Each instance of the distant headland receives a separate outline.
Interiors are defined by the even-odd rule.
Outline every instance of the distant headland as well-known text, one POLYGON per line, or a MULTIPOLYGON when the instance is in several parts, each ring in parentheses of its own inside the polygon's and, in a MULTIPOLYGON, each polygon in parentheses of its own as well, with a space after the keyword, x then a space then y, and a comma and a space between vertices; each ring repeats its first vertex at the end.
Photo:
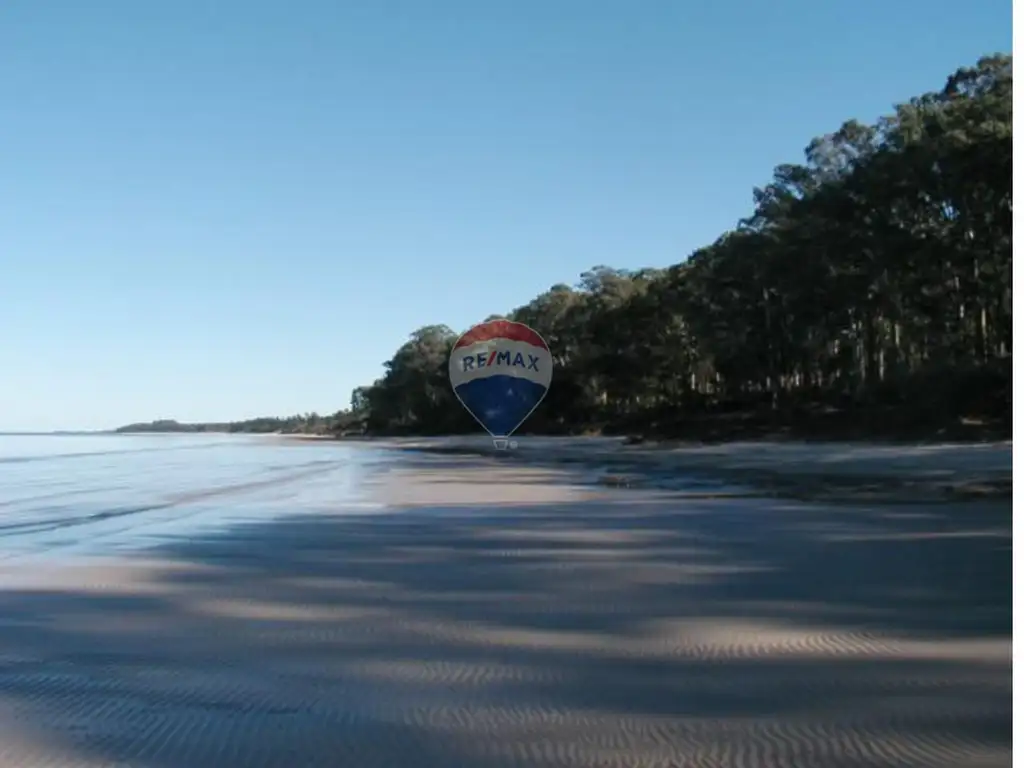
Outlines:
POLYGON ((221 422, 184 423, 171 419, 164 419, 141 423, 134 423, 115 428, 114 433, 210 433, 285 434, 328 435, 337 433, 338 421, 335 416, 321 416, 317 412, 283 418, 273 417, 261 417, 241 421, 221 422))

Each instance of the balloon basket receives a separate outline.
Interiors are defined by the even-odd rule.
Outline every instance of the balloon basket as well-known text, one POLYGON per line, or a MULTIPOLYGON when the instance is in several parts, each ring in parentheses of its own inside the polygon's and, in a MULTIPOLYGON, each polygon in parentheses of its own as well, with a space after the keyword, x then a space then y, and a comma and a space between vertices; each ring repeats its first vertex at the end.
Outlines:
POLYGON ((509 438, 493 438, 493 445, 496 450, 503 451, 508 450, 509 446, 509 438))

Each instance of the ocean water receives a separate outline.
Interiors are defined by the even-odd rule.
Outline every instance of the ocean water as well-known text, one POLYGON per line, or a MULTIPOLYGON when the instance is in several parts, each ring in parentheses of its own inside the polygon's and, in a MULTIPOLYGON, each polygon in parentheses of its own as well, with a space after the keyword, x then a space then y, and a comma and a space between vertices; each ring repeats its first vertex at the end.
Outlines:
POLYGON ((233 525, 292 514, 363 512, 375 506, 365 492, 365 479, 388 461, 381 450, 332 442, 294 441, 264 436, 202 435, 0 435, 0 561, 34 555, 104 555, 147 548, 223 530, 233 525))

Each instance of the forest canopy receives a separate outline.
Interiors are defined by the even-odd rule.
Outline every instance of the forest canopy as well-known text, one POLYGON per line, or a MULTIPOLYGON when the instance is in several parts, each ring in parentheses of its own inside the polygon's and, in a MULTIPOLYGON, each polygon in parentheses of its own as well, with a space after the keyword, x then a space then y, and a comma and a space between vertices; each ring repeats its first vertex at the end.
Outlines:
MULTIPOLYGON (((1012 331, 1012 56, 993 54, 950 75, 941 89, 912 99, 869 125, 852 119, 807 145, 803 163, 778 165, 765 185, 754 189, 752 211, 733 229, 670 268, 630 271, 599 266, 581 275, 577 285, 556 285, 504 316, 535 328, 549 344, 556 365, 549 395, 520 431, 539 433, 638 432, 646 435, 735 437, 783 429, 795 434, 951 434, 963 423, 994 424, 1009 434, 1012 331)), ((325 418, 260 419, 229 425, 159 425, 167 431, 326 431, 383 435, 476 432, 480 429, 456 400, 448 379, 447 362, 458 333, 443 324, 418 328, 384 365, 384 376, 352 393, 350 408, 325 418)), ((124 430, 154 429, 152 425, 131 425, 124 430)))
MULTIPOLYGON (((582 275, 576 286, 556 285, 504 316, 530 325, 547 340, 556 363, 549 395, 523 428, 533 432, 635 431, 682 435, 712 419, 720 426, 737 413, 739 433, 760 422, 805 430, 855 424, 884 430, 928 428, 965 419, 1008 419, 1010 403, 1012 224, 1012 57, 994 54, 952 74, 940 90, 914 98, 869 125, 851 120, 808 144, 803 163, 778 165, 765 185, 754 190, 751 214, 715 241, 670 268, 629 271, 600 266, 582 275)), ((385 365, 384 376, 353 393, 350 411, 339 415, 338 427, 378 434, 428 434, 479 430, 455 399, 447 378, 447 359, 458 334, 445 325, 417 329, 385 365)))

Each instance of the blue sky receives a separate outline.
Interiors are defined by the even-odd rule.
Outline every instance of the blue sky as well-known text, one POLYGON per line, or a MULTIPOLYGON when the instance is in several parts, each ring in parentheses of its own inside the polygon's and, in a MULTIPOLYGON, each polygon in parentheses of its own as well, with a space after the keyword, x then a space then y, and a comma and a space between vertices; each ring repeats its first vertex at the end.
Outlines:
POLYGON ((831 2, 522 0, 516 4, 454 0, 139 2, 135 0, 4 0, 0 19, 0 429, 104 428, 151 418, 210 421, 345 407, 353 387, 378 377, 382 364, 416 327, 439 321, 459 331, 600 263, 629 268, 674 264, 748 215, 753 187, 765 182, 775 164, 799 160, 807 141, 852 117, 871 120, 901 100, 942 85, 947 74, 987 53, 1011 50, 1010 2, 926 0, 831 2))

